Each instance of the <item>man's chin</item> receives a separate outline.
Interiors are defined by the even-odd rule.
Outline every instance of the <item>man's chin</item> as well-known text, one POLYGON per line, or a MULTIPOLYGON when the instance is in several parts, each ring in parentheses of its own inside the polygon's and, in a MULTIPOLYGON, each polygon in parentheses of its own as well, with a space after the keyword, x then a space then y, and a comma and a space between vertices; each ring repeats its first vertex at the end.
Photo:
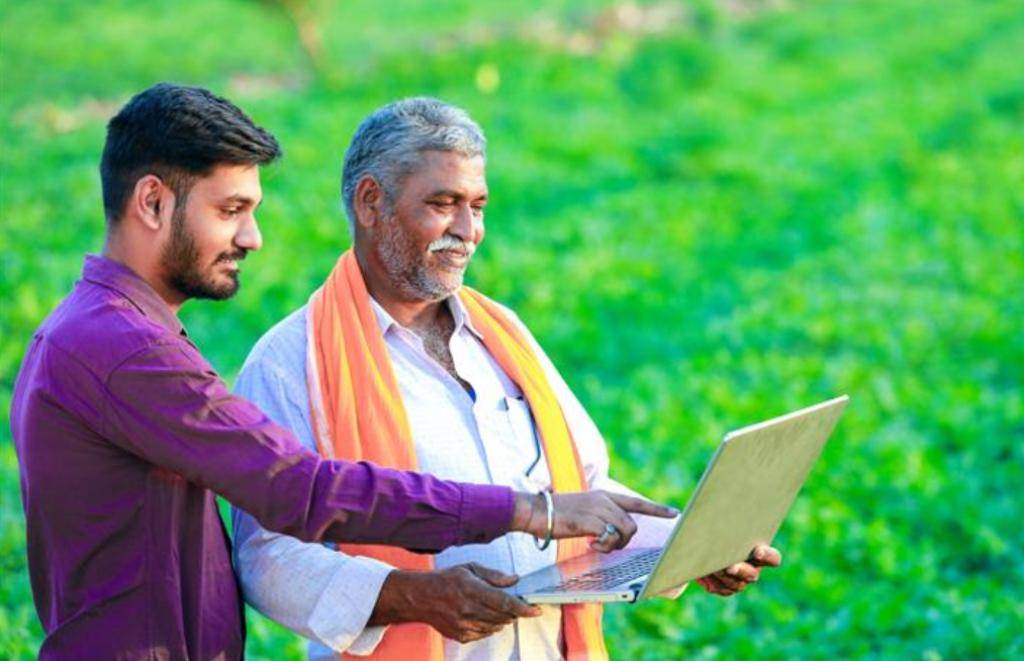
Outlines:
POLYGON ((236 295, 239 289, 239 285, 235 285, 228 288, 221 288, 210 291, 208 296, 204 297, 210 300, 221 301, 230 299, 236 295))
POLYGON ((209 288, 209 294, 208 298, 212 300, 227 300, 234 296, 238 291, 240 287, 240 282, 237 273, 225 279, 221 282, 214 285, 209 288))
POLYGON ((450 275, 448 277, 435 280, 433 289, 436 293, 436 300, 443 300, 454 294, 460 289, 463 284, 463 273, 461 271, 456 275, 450 275))
POLYGON ((447 299, 461 287, 462 283, 461 277, 455 282, 449 280, 441 281, 434 279, 426 281, 421 280, 417 282, 412 282, 405 288, 410 296, 414 299, 426 302, 438 302, 447 299))
POLYGON ((173 287, 186 298, 212 300, 218 301, 230 299, 237 293, 240 287, 240 281, 235 277, 225 279, 219 282, 204 281, 200 282, 194 281, 179 281, 172 283, 173 287))

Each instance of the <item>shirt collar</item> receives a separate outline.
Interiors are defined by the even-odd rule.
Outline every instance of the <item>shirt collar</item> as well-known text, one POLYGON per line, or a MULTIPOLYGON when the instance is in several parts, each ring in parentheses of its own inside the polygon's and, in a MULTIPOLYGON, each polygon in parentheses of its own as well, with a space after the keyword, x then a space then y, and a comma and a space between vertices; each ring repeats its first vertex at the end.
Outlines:
MULTIPOLYGON (((463 328, 467 329, 482 341, 484 336, 475 328, 463 303, 458 295, 453 295, 445 299, 455 323, 453 334, 459 333, 463 328)), ((384 307, 377 302, 371 295, 370 301, 382 335, 386 335, 387 331, 393 326, 403 328, 387 311, 384 307)))
POLYGON ((371 295, 369 297, 372 308, 382 335, 385 335, 392 326, 401 326, 371 295))
POLYGON ((139 276, 127 266, 102 256, 89 254, 85 258, 82 271, 82 279, 108 288, 117 292, 129 301, 145 316, 155 321, 175 334, 187 335, 182 323, 155 291, 139 276))
POLYGON ((450 296, 447 300, 456 325, 455 331, 458 332, 463 326, 467 329, 479 339, 483 341, 483 336, 474 325, 470 316, 461 298, 457 294, 450 296))

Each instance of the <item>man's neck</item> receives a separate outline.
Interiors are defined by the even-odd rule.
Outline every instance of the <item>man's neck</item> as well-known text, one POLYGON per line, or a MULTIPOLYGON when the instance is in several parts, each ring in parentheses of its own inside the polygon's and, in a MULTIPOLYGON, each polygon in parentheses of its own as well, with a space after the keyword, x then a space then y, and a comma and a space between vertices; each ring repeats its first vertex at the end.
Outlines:
POLYGON ((382 306, 395 321, 401 325, 412 330, 417 331, 434 328, 446 317, 450 315, 445 301, 432 301, 410 300, 386 291, 376 291, 368 286, 368 291, 375 301, 382 306))
POLYGON ((357 261, 369 294, 398 324, 416 331, 434 328, 450 314, 445 300, 429 301, 414 298, 397 290, 384 278, 377 275, 378 271, 369 267, 361 251, 355 250, 357 261))
POLYGON ((422 339, 425 351, 469 393, 474 393, 471 384, 464 380, 456 369, 449 345, 456 324, 451 308, 446 304, 446 300, 436 301, 426 301, 414 298, 399 291, 382 275, 383 269, 370 269, 366 257, 357 247, 355 256, 369 295, 399 324, 411 330, 422 339))
POLYGON ((103 247, 101 254, 104 258, 117 262, 131 270, 148 284, 167 305, 176 316, 186 299, 179 292, 168 286, 159 272, 159 261, 155 255, 141 254, 136 250, 132 250, 121 241, 108 235, 103 247))

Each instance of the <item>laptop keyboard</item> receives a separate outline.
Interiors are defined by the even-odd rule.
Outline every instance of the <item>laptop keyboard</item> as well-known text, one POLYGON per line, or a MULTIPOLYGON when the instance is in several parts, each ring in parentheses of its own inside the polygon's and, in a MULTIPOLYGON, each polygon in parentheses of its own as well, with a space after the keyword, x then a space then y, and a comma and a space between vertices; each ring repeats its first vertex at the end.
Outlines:
POLYGON ((633 579, 645 576, 652 572, 661 553, 661 549, 653 548, 639 553, 621 562, 589 571, 569 579, 559 584, 549 586, 537 592, 580 591, 598 591, 610 589, 633 579))

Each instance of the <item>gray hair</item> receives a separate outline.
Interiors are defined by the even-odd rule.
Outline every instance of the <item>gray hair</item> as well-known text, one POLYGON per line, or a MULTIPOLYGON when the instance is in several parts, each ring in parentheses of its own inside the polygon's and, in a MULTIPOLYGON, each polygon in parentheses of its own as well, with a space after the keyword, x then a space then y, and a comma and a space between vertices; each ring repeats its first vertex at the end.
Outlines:
POLYGON ((463 109, 429 97, 405 98, 378 109, 360 124, 345 155, 342 178, 342 196, 351 227, 355 225, 354 195, 358 183, 366 176, 372 176, 383 190, 385 207, 389 208, 395 197, 401 180, 413 172, 419 164, 421 152, 431 150, 456 152, 467 157, 485 156, 486 140, 482 130, 463 109))

